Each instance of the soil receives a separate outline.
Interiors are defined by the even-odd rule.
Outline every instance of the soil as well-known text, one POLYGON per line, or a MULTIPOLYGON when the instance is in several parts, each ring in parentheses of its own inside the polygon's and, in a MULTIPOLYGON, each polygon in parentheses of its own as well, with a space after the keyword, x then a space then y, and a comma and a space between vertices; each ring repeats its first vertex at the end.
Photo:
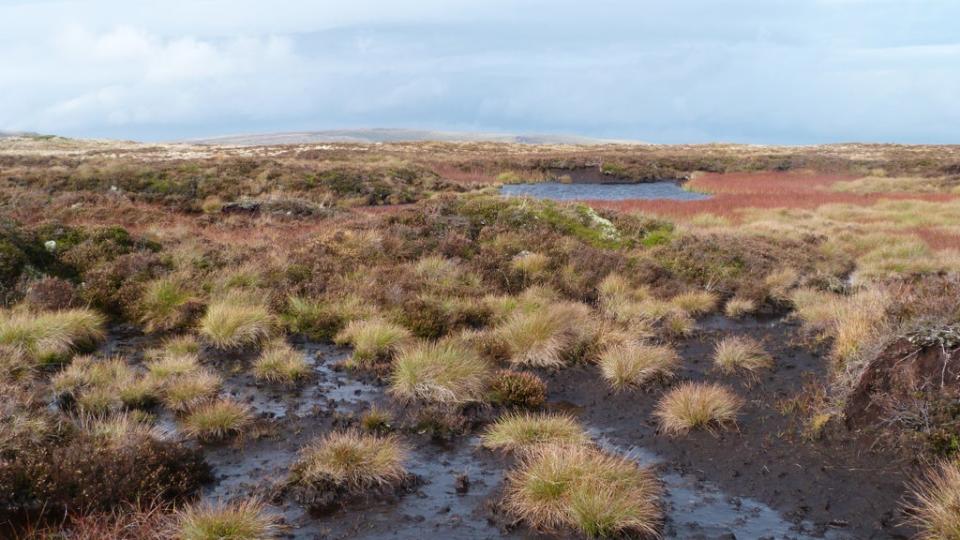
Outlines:
MULTIPOLYGON (((685 363, 679 377, 690 380, 722 380, 747 400, 737 430, 716 433, 698 432, 679 439, 658 435, 650 412, 663 391, 611 393, 592 365, 541 373, 548 384, 550 409, 574 412, 600 445, 656 467, 666 486, 664 537, 689 539, 906 538, 912 531, 898 526, 897 504, 912 468, 891 452, 870 449, 872 443, 838 426, 819 441, 802 438, 796 418, 779 413, 777 402, 799 395, 811 378, 824 378, 826 367, 822 357, 800 346, 797 328, 776 317, 735 322, 718 316, 701 321, 699 333, 678 346, 685 363), (742 377, 721 377, 711 372, 709 359, 715 339, 731 333, 750 335, 762 341, 777 360, 777 368, 755 380, 742 377)), ((220 371, 226 373, 225 392, 249 403, 259 415, 257 426, 244 440, 224 445, 205 445, 204 451, 217 477, 202 495, 209 500, 258 495, 270 500, 286 525, 285 537, 300 539, 325 538, 558 538, 522 528, 498 511, 497 502, 505 473, 512 465, 510 458, 480 449, 476 435, 467 435, 442 444, 423 434, 404 433, 400 436, 412 449, 409 469, 421 482, 409 491, 352 503, 322 515, 303 508, 282 484, 299 448, 336 426, 351 425, 370 405, 392 406, 381 385, 335 368, 350 353, 347 349, 301 341, 293 344, 306 352, 315 369, 314 378, 297 388, 257 383, 247 372, 247 357, 234 355, 215 360, 220 371)), ((120 335, 106 346, 105 352, 135 354, 150 345, 141 336, 120 335)))

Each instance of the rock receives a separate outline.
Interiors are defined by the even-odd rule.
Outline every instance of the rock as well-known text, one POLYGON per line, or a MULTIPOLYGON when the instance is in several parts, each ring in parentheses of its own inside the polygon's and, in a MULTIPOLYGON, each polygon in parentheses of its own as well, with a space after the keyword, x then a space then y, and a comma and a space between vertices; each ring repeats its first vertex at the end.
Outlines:
POLYGON ((470 482, 469 477, 465 474, 461 474, 456 477, 454 482, 455 490, 457 494, 466 494, 469 490, 470 486, 470 482))

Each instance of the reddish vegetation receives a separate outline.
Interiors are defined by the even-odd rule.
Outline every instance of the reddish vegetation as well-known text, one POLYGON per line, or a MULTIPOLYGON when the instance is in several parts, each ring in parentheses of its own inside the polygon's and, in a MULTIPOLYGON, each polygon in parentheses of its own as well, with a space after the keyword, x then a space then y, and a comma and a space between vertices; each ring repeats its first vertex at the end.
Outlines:
POLYGON ((435 164, 433 169, 441 178, 462 184, 490 184, 496 181, 496 177, 490 174, 482 168, 468 169, 465 170, 456 166, 444 164, 435 164))

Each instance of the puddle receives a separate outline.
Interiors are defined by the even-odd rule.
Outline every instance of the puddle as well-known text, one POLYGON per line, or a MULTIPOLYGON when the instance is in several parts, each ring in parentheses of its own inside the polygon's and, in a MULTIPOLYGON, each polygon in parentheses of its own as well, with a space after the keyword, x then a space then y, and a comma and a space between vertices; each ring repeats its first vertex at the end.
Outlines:
POLYGON ((701 200, 709 198, 709 196, 684 190, 674 182, 659 182, 624 184, 570 183, 544 182, 527 184, 508 184, 501 187, 500 194, 508 196, 528 196, 541 199, 566 200, 612 200, 645 199, 701 200))

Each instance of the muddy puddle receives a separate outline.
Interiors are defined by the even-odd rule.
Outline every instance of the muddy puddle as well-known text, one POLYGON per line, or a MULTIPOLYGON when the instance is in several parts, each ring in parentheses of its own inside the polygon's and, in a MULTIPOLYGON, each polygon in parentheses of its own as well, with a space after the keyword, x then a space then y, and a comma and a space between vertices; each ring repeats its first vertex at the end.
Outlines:
MULTIPOLYGON (((211 500, 257 495, 271 502, 273 509, 285 519, 287 538, 520 538, 543 537, 525 529, 510 529, 494 509, 510 459, 481 449, 476 436, 465 436, 445 445, 413 433, 401 435, 411 450, 410 470, 424 481, 411 492, 391 500, 370 501, 322 515, 312 515, 289 497, 276 495, 299 449, 315 437, 352 422, 374 404, 388 405, 384 387, 335 368, 350 352, 330 345, 293 340, 291 344, 305 352, 314 370, 314 378, 295 389, 258 383, 243 369, 244 361, 216 365, 225 376, 225 393, 250 404, 260 417, 255 431, 244 440, 224 445, 205 445, 204 452, 216 479, 202 494, 211 500)), ((808 515, 792 511, 775 488, 736 478, 750 475, 748 467, 724 465, 743 448, 736 445, 760 445, 745 424, 738 435, 690 437, 679 442, 657 436, 649 415, 658 393, 610 394, 591 367, 575 367, 551 374, 543 374, 550 388, 551 409, 569 412, 579 417, 599 445, 656 468, 665 485, 665 538, 809 539, 895 538, 884 534, 860 535, 873 525, 860 523, 859 528, 831 528, 823 515, 833 515, 833 509, 808 515)), ((701 363, 716 333, 747 332, 775 346, 775 354, 787 358, 780 370, 791 375, 788 386, 798 384, 793 373, 811 368, 814 357, 791 349, 784 324, 775 318, 751 318, 741 322, 715 316, 701 321, 701 335, 678 347, 688 367, 682 378, 695 379, 705 376, 701 363)), ((150 345, 143 338, 123 334, 105 345, 103 352, 131 354, 150 345)), ((817 490, 816 482, 792 484, 782 475, 770 482, 783 481, 782 490, 817 490)), ((836 482, 864 480, 864 475, 835 479, 834 484, 821 486, 826 493, 836 489, 836 482)), ((814 467, 816 458, 802 455, 795 460, 799 467, 814 467)), ((175 429, 174 418, 161 417, 164 428, 175 429)), ((791 460, 774 451, 771 459, 791 460)), ((745 422, 754 422, 755 413, 749 413, 745 422)), ((778 370, 770 380, 783 379, 778 370)), ((758 460, 750 467, 767 467, 758 460)), ((772 391, 785 393, 775 384, 772 391)), ((837 514, 853 510, 841 507, 837 514)))

